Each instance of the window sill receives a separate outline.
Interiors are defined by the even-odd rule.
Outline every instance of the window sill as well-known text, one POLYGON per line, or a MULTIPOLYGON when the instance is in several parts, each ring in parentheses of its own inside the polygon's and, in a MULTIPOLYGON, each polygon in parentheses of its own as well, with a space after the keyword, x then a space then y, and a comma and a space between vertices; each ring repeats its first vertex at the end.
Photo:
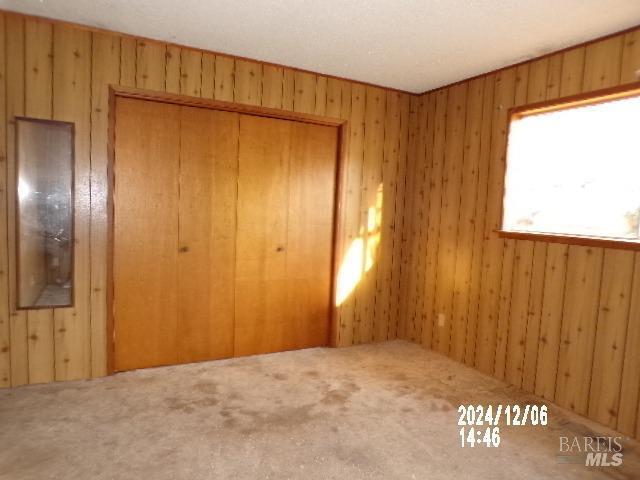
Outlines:
POLYGON ((597 247, 640 251, 640 241, 634 240, 615 239, 609 238, 556 234, 497 230, 497 234, 502 238, 537 241, 573 245, 597 247))

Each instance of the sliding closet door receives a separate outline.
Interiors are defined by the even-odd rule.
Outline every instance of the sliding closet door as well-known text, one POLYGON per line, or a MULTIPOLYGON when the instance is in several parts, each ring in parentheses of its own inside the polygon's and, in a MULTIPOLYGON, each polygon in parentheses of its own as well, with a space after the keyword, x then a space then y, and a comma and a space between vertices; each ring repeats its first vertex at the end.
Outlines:
POLYGON ((331 276, 336 170, 337 164, 338 134, 337 128, 296 122, 292 122, 290 160, 287 242, 287 310, 290 320, 290 348, 303 348, 324 345, 328 342, 331 310, 331 276))
POLYGON ((179 225, 178 298, 178 359, 180 363, 233 356, 234 281, 239 114, 189 107, 181 107, 181 130, 179 225))
POLYGON ((337 128, 243 115, 240 119, 240 130, 236 283, 235 356, 295 349, 327 344, 330 321, 331 262, 337 150, 337 128))
POLYGON ((114 245, 113 272, 114 294, 113 305, 115 344, 115 369, 119 371, 143 367, 177 363, 177 322, 178 300, 177 272, 178 264, 178 218, 180 106, 118 98, 116 102, 116 151, 114 165, 114 245))
POLYGON ((113 307, 116 371, 326 345, 330 326, 332 248, 338 129, 285 120, 132 99, 116 99, 114 182, 113 307))
POLYGON ((289 317, 286 308, 286 259, 290 134, 291 122, 255 116, 241 115, 240 120, 236 269, 235 335, 235 356, 286 350, 289 346, 289 317))

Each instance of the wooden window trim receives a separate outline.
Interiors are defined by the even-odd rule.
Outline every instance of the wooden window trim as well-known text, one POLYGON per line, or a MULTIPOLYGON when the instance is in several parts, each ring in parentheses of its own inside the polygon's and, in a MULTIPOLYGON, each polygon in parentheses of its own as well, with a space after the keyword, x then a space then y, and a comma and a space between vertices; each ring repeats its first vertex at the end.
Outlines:
MULTIPOLYGON (((508 149, 508 140, 512 123, 522 118, 529 116, 574 108, 586 105, 595 105, 625 98, 640 96, 640 81, 628 84, 545 101, 538 102, 511 108, 508 112, 507 139, 505 149, 508 149)), ((500 238, 538 241, 574 245, 640 251, 640 239, 628 239, 557 233, 520 231, 504 229, 504 200, 506 196, 506 181, 508 157, 505 150, 505 165, 503 183, 503 199, 501 207, 501 228, 496 232, 500 238)))
POLYGON ((541 241, 543 242, 596 247, 640 251, 640 241, 601 237, 581 236, 577 235, 514 231, 506 230, 498 230, 497 234, 502 238, 521 240, 541 241))

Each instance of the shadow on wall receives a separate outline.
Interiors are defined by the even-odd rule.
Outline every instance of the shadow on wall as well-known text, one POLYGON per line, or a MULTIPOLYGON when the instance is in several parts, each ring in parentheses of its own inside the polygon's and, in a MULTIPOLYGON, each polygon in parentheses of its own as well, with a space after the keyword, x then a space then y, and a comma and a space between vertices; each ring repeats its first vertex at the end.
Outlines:
POLYGON ((340 264, 338 272, 335 304, 340 307, 353 293, 365 274, 370 271, 377 261, 378 249, 381 237, 383 194, 383 186, 380 182, 377 189, 374 204, 369 206, 367 210, 366 227, 361 225, 358 237, 351 242, 340 264))

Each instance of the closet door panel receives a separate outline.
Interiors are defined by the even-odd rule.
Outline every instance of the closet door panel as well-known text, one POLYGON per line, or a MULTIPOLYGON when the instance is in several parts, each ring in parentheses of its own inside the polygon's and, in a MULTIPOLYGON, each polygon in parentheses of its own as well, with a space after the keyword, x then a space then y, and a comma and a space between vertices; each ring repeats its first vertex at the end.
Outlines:
POLYGON ((178 294, 179 302, 178 329, 178 360, 182 363, 233 356, 234 281, 238 150, 239 114, 182 106, 181 111, 179 229, 178 294))
POLYGON ((115 350, 115 370, 124 370, 177 363, 177 315, 178 301, 177 282, 178 228, 179 129, 180 107, 174 105, 118 98, 116 102, 116 123, 115 127, 116 149, 114 165, 114 218, 113 299, 115 350))
POLYGON ((292 126, 290 162, 287 243, 287 310, 290 316, 291 326, 290 338, 295 348, 304 348, 328 344, 329 330, 333 228, 338 139, 337 128, 294 122, 292 126))
POLYGON ((240 122, 236 263, 235 342, 235 356, 278 351, 290 348, 289 333, 289 318, 286 299, 286 249, 288 202, 289 148, 291 122, 254 116, 241 115, 240 122))

